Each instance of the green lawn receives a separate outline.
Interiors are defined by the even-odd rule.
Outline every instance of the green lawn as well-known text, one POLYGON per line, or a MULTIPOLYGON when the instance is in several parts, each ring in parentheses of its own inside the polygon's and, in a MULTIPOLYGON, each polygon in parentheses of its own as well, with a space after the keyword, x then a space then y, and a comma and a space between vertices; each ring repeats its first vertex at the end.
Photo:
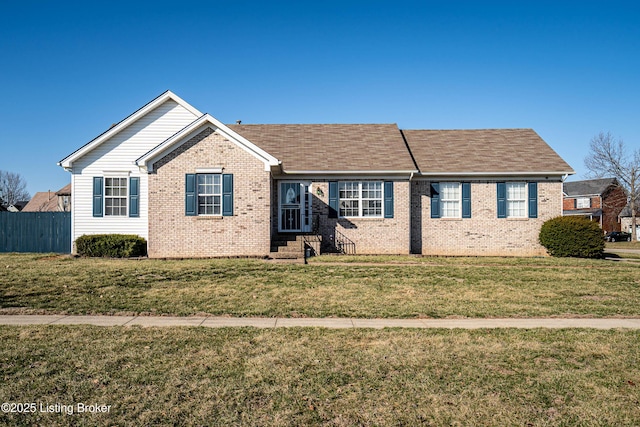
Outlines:
POLYGON ((606 248, 609 249, 633 249, 640 250, 640 241, 635 241, 637 242, 607 242, 606 244, 606 248))
POLYGON ((605 252, 607 252, 614 257, 635 260, 640 260, 640 242, 607 242, 605 252), (638 252, 628 252, 629 249, 633 250, 638 252), (616 251, 616 249, 623 250, 621 251, 616 251))
MULTIPOLYGON (((185 426, 361 426, 466 425, 489 426, 638 426, 640 418, 640 330, 478 330, 366 329, 332 330, 319 328, 237 329, 62 326, 0 326, 0 399, 4 402, 35 404, 36 413, 0 413, 0 425, 97 426, 134 425, 185 426), (77 413, 78 405, 109 405, 108 414, 77 413), (71 408, 73 415, 40 411, 56 404, 71 408)), ((623 316, 640 316, 640 263, 542 258, 319 257, 309 265, 273 264, 258 260, 119 260, 12 254, 0 256, 0 313, 149 313, 183 315, 412 317, 623 316)))
POLYGON ((597 260, 540 258, 431 258, 409 257, 314 257, 309 265, 274 264, 249 259, 183 260, 126 260, 77 258, 31 254, 2 254, 0 260, 0 312, 9 313, 126 314, 160 314, 185 316, 198 314, 251 316, 401 318, 595 316, 640 316, 640 263, 597 260))
POLYGON ((140 425, 175 426, 411 426, 418 425, 441 426, 637 426, 640 419, 640 331, 551 330, 334 330, 306 328, 261 330, 255 329, 160 328, 64 326, 0 327, 0 399, 4 402, 71 405, 74 411, 78 403, 111 405, 108 414, 56 414, 48 413, 14 414, 0 413, 1 425, 93 426, 140 425))

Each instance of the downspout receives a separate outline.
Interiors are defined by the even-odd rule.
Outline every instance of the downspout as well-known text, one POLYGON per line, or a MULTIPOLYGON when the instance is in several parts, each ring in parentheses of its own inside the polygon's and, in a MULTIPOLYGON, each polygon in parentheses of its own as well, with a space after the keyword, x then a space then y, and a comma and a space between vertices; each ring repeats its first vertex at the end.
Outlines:
MULTIPOLYGON (((601 212, 600 217, 600 226, 601 230, 603 230, 604 204, 602 194, 599 195, 600 203, 600 208, 601 212)), ((610 229, 609 231, 611 231, 610 229)))
POLYGON ((408 253, 412 255, 412 240, 413 236, 412 229, 413 225, 414 217, 412 210, 412 182, 415 172, 411 172, 409 179, 408 188, 409 211, 409 225, 408 229, 409 239, 409 244, 408 253))
POLYGON ((411 184, 414 176, 416 172, 420 173, 420 169, 416 161, 410 146, 404 133, 401 128, 399 131, 403 139, 406 148, 408 152, 415 167, 415 172, 411 172, 409 179, 409 194, 408 198, 409 202, 409 231, 408 229, 409 237, 409 254, 411 254, 412 244, 412 227, 414 221, 412 211, 412 189, 411 184))
POLYGON ((560 216, 564 216, 564 183, 569 176, 569 174, 566 174, 562 176, 561 181, 562 183, 561 188, 560 207, 560 216))

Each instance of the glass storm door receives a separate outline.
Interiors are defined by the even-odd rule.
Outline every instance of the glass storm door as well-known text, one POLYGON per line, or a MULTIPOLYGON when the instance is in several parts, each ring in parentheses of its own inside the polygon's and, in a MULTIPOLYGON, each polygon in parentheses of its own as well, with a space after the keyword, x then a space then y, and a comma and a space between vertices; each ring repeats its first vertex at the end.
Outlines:
POLYGON ((311 231, 311 196, 309 192, 309 182, 297 182, 280 182, 279 189, 279 231, 284 232, 307 232, 311 231))

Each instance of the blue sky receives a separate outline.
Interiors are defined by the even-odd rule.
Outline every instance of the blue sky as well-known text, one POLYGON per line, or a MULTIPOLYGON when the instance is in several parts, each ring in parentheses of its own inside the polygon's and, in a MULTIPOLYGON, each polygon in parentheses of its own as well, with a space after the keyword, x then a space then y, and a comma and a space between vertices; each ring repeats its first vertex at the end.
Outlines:
POLYGON ((240 1, 176 2, 90 1, 0 1, 0 80, 4 94, 0 103, 0 170, 22 173, 31 192, 60 189, 71 177, 55 163, 169 88, 192 105, 228 124, 240 118, 245 123, 396 123, 404 129, 533 128, 577 171, 576 180, 586 174, 583 163, 590 139, 600 131, 609 131, 634 149, 640 146, 640 2, 634 1, 406 1, 240 1))

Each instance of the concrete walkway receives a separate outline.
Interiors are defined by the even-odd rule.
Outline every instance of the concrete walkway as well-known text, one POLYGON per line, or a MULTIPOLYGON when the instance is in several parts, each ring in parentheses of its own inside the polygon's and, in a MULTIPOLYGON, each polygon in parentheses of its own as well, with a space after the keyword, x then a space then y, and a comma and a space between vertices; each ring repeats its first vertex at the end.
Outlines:
POLYGON ((319 327, 335 329, 356 328, 436 328, 455 329, 506 328, 578 328, 611 329, 621 328, 632 329, 640 329, 640 318, 514 318, 492 319, 370 319, 348 318, 271 318, 249 317, 244 318, 226 317, 173 317, 151 316, 94 316, 50 315, 0 315, 0 325, 81 325, 114 326, 167 327, 177 326, 210 327, 214 328, 227 327, 245 327, 268 328, 293 327, 319 327))

